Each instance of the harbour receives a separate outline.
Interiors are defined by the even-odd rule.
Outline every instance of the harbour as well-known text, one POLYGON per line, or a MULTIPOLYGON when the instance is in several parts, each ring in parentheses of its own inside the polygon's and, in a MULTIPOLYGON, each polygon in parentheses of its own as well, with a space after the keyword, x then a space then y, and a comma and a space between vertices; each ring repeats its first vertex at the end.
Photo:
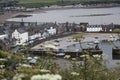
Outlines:
POLYGON ((109 24, 111 23, 118 24, 120 23, 119 21, 120 13, 120 8, 118 7, 113 7, 109 8, 98 8, 82 9, 70 9, 52 10, 45 11, 44 13, 40 12, 33 13, 33 14, 30 13, 30 15, 32 15, 32 16, 24 18, 13 18, 7 19, 7 21, 12 22, 22 22, 23 19, 23 22, 37 22, 39 25, 39 23, 52 22, 62 23, 66 22, 73 23, 73 22, 78 24, 82 22, 86 22, 90 24, 90 25, 94 25, 109 24))
POLYGON ((120 1, 118 0, 61 0, 0 0, 0 80, 120 80, 120 74, 119 76, 120 70, 120 1))
MULTIPOLYGON (((83 49, 87 49, 91 48, 93 50, 92 55, 102 56, 102 59, 106 62, 106 66, 109 68, 112 68, 117 66, 117 62, 118 63, 120 62, 119 58, 115 57, 113 57, 114 52, 113 54, 112 50, 115 46, 114 45, 118 46, 119 48, 120 42, 120 41, 114 41, 116 42, 110 43, 108 40, 112 39, 111 38, 110 36, 112 35, 108 33, 82 33, 85 37, 86 38, 82 40, 82 47, 83 49), (95 41, 97 40, 101 43, 98 44, 100 50, 95 49, 96 44, 94 44, 94 40, 95 41), (104 42, 106 39, 107 41, 108 42, 104 42), (98 39, 94 38, 97 37, 98 37, 98 39), (96 53, 96 54, 94 53, 95 51, 96 53)), ((73 38, 71 37, 73 36, 69 36, 67 37, 61 38, 50 40, 52 41, 47 41, 37 45, 30 49, 34 52, 30 52, 36 55, 42 56, 48 49, 49 52, 49 48, 53 48, 52 49, 55 54, 60 53, 66 53, 66 54, 62 54, 58 56, 64 56, 61 58, 65 59, 64 58, 65 55, 70 55, 74 58, 76 58, 79 56, 75 56, 80 52, 79 59, 80 57, 80 55, 85 55, 81 53, 82 50, 79 44, 79 42, 75 42, 73 38), (58 51, 58 50, 63 50, 62 52, 58 51), (57 41, 55 40, 60 41, 56 43, 55 41, 57 41), (42 51, 42 50, 47 50, 43 52, 42 51), (57 50, 57 51, 55 51, 53 50, 57 50), (36 52, 33 51, 35 50, 36 52)), ((118 39, 116 38, 118 38, 116 34, 112 34, 115 36, 116 40, 118 39)))

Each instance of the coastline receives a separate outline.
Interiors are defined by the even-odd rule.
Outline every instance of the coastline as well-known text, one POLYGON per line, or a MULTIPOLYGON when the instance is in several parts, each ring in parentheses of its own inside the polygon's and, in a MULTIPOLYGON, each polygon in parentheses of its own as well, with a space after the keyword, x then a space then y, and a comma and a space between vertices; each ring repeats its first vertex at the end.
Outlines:
MULTIPOLYGON (((56 47, 60 48, 61 48, 61 49, 74 44, 78 44, 78 42, 74 42, 73 37, 74 34, 70 35, 65 37, 63 37, 56 39, 51 39, 53 40, 43 42, 37 45, 32 47, 31 49, 40 49, 40 45, 46 45, 50 43, 51 45, 51 43, 55 43, 54 40, 59 40, 60 42, 59 43, 60 45, 56 47)), ((90 42, 94 42, 96 36, 97 37, 98 37, 99 42, 100 41, 105 40, 109 40, 111 35, 111 34, 117 38, 118 38, 117 35, 118 34, 108 33, 76 33, 78 34, 82 34, 85 38, 86 39, 82 40, 83 43, 90 42)))
POLYGON ((106 6, 101 6, 99 7, 67 7, 55 8, 41 8, 40 10, 48 11, 51 10, 60 10, 73 9, 88 9, 101 8, 109 8, 120 7, 120 6, 110 6, 104 7, 106 6))
POLYGON ((92 7, 88 6, 90 7, 66 7, 62 6, 64 7, 61 6, 60 8, 41 8, 32 12, 29 13, 45 13, 46 11, 59 10, 63 10, 76 9, 95 9, 99 8, 97 9, 102 8, 116 8, 116 7, 120 8, 120 4, 119 6, 105 6, 95 7, 97 6, 92 7))
MULTIPOLYGON (((109 63, 104 64, 110 69, 111 68, 117 67, 116 63, 120 62, 118 61, 120 60, 113 60, 112 57, 112 46, 114 45, 108 42, 101 42, 102 39, 103 40, 109 40, 111 35, 111 33, 79 33, 82 34, 85 36, 85 41, 81 42, 84 44, 90 43, 90 46, 93 47, 96 45, 92 44, 96 39, 95 37, 99 37, 98 38, 97 40, 100 41, 100 42, 99 46, 102 51, 103 49, 103 52, 102 57, 104 61, 108 61, 109 63), (92 42, 90 41, 93 40, 92 42)), ((55 49, 63 49, 67 51, 67 50, 70 51, 77 51, 79 48, 79 42, 73 41, 75 40, 71 37, 74 35, 71 35, 66 37, 55 39, 41 43, 31 48, 33 50, 39 50, 43 49, 44 51, 45 46, 50 45, 48 44, 55 46, 55 49), (60 42, 57 42, 57 46, 55 40, 57 40, 60 42)), ((70 65, 69 63, 70 62, 64 59, 65 58, 61 59, 63 58, 59 58, 55 61, 60 64, 64 64, 64 62, 67 62, 68 64, 66 65, 70 65)), ((112 35, 116 36, 117 39, 117 34, 112 34, 112 35)), ((83 46, 83 48, 88 47, 87 45, 85 46, 83 46)), ((64 65, 61 65, 62 68, 64 65)), ((119 45, 118 43, 117 45, 119 45)))
POLYGON ((33 11, 29 12, 30 11, 26 12, 28 11, 8 11, 6 12, 2 15, 0 15, 0 22, 1 24, 6 22, 6 19, 12 18, 16 16, 23 15, 28 15, 40 13, 46 13, 46 11, 60 10, 64 10, 75 9, 90 9, 103 8, 112 8, 116 7, 120 8, 120 6, 110 6, 104 7, 106 6, 94 7, 96 6, 92 7, 66 7, 62 6, 59 8, 43 8, 37 9, 33 11))

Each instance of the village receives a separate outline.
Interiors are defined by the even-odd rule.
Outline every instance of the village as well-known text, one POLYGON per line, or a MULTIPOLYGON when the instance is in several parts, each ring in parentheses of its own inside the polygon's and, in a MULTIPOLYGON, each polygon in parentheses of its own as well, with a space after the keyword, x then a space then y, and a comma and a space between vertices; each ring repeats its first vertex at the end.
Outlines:
POLYGON ((107 0, 107 2, 103 0, 102 2, 98 0, 92 1, 94 0, 86 0, 85 2, 81 0, 35 0, 36 2, 33 0, 0 0, 0 80, 103 80, 119 80, 120 78, 119 74, 120 70, 120 26, 119 17, 120 13, 119 11, 120 1, 116 0, 111 1, 107 0))
POLYGON ((26 23, 22 22, 20 23, 6 23, 1 25, 0 28, 1 32, 0 33, 0 39, 4 41, 3 42, 6 46, 10 45, 13 46, 24 45, 28 45, 36 42, 37 41, 44 39, 49 39, 51 37, 61 35, 74 33, 81 32, 98 32, 102 33, 100 32, 106 33, 111 32, 115 29, 118 28, 119 25, 116 25, 112 23, 113 24, 103 25, 90 25, 87 23, 82 23, 78 24, 72 23, 65 22, 67 23, 44 23, 40 24, 34 23, 26 23))
MULTIPOLYGON (((18 53, 22 51, 24 51, 24 47, 29 47, 30 49, 30 54, 36 55, 45 55, 46 51, 48 51, 48 49, 46 50, 44 50, 45 48, 38 48, 43 45, 39 45, 41 43, 45 43, 43 42, 57 39, 64 37, 65 37, 76 34, 83 34, 85 33, 89 35, 88 38, 86 35, 86 40, 85 38, 84 42, 96 41, 95 38, 97 37, 102 40, 98 40, 101 41, 108 41, 110 37, 111 38, 116 38, 115 40, 119 39, 120 38, 114 35, 110 35, 113 34, 113 30, 118 29, 119 29, 118 25, 112 23, 107 25, 89 25, 89 23, 82 23, 78 24, 74 23, 67 23, 69 22, 63 23, 40 23, 42 24, 34 23, 16 22, 18 23, 5 22, 7 23, 1 25, 0 30, 1 28, 1 33, 0 38, 2 42, 1 49, 6 50, 12 50, 13 53, 18 53), (90 38, 89 39, 90 35, 89 33, 98 33, 98 36, 97 35, 90 38), (104 35, 99 36, 99 33, 105 33, 105 37, 104 35), (109 34, 107 37, 107 33, 109 34), (38 47, 34 47, 37 46, 38 45, 38 47), (35 51, 37 50, 38 52, 35 51), (44 51, 43 53, 43 49, 44 51), (41 51, 42 50, 42 53, 41 51)), ((67 43, 62 41, 64 43, 59 43, 60 47, 57 49, 56 49, 57 47, 48 43, 46 45, 54 49, 56 54, 57 55, 65 56, 63 55, 66 55, 62 53, 62 55, 57 53, 61 52, 61 50, 62 48, 65 52, 65 48, 66 50, 65 46, 68 47, 71 45, 78 44, 80 44, 73 41, 72 43, 69 37, 67 43)), ((76 56, 76 50, 72 49, 68 51, 68 48, 67 50, 68 54, 67 52, 66 54, 76 56)), ((95 50, 97 51, 92 53, 93 54, 102 54, 102 50, 99 51, 95 50)), ((58 44, 54 42, 54 44, 58 44)), ((93 35, 95 34, 90 34, 93 35)), ((45 44, 43 44, 44 45, 45 47, 45 44)), ((72 40, 72 37, 71 38, 72 40)))
MULTIPOLYGON (((77 60, 80 64, 82 63, 78 61, 83 61, 85 56, 86 55, 82 53, 82 50, 86 50, 89 51, 89 55, 93 55, 93 57, 96 57, 104 60, 104 58, 106 58, 103 53, 104 49, 101 49, 101 46, 98 44, 102 44, 102 45, 106 44, 106 40, 108 44, 109 42, 109 40, 113 40, 117 41, 117 46, 119 47, 119 38, 116 33, 115 35, 113 32, 115 29, 119 29, 119 25, 115 24, 101 25, 89 25, 89 23, 82 23, 78 24, 74 23, 67 23, 69 22, 63 23, 40 23, 42 24, 35 23, 31 23, 19 22, 15 23, 7 22, 5 24, 1 24, 0 29, 1 30, 0 34, 1 44, 2 44, 0 47, 2 50, 7 51, 11 50, 14 54, 18 54, 23 53, 23 57, 21 58, 25 58, 26 61, 27 59, 27 64, 23 62, 24 63, 19 63, 19 68, 20 66, 22 67, 29 68, 34 67, 37 63, 38 65, 38 59, 41 55, 44 59, 45 55, 47 58, 48 54, 47 52, 51 52, 55 54, 50 54, 54 59, 55 62, 58 63, 61 68, 66 68, 70 67, 71 63, 67 60, 77 60), (81 34, 85 36, 85 38, 86 39, 82 40, 82 47, 80 47, 76 44, 79 44, 79 41, 74 40, 72 36, 70 35, 74 35, 77 34, 81 34), (28 50, 24 50, 27 48, 29 48, 28 50), (26 54, 28 55, 30 56, 26 56, 26 54)), ((110 55, 113 55, 113 59, 118 60, 120 59, 120 56, 116 53, 120 50, 118 49, 120 48, 116 48, 114 45, 115 49, 113 49, 114 55, 113 53, 110 55)), ((10 68, 10 70, 16 70, 16 69, 18 65, 15 61, 12 61, 13 64, 9 66, 10 68)), ((3 61, 3 58, 0 59, 3 61)), ((111 60, 110 61, 113 63, 111 60)))

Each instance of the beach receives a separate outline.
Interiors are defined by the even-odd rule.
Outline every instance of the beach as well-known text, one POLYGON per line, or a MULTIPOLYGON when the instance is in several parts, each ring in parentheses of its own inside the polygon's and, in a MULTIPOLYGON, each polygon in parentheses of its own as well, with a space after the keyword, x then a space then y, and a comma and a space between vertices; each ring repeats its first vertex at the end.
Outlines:
MULTIPOLYGON (((97 24, 97 22, 102 22, 102 23, 107 24, 107 23, 110 24, 112 21, 114 24, 117 24, 118 23, 119 25, 118 20, 116 20, 118 17, 117 16, 119 16, 119 11, 117 10, 118 11, 118 13, 110 13, 111 11, 109 12, 109 10, 111 10, 111 8, 113 8, 113 11, 115 9, 116 10, 116 9, 119 9, 119 7, 104 7, 104 8, 97 8, 97 7, 94 7, 94 8, 89 8, 89 7, 81 8, 81 7, 71 7, 69 8, 69 7, 68 8, 61 7, 61 8, 54 8, 54 7, 53 8, 40 8, 39 10, 37 7, 35 10, 32 11, 6 11, 4 15, 0 15, 0 23, 4 23, 5 21, 7 21, 8 18, 8 22, 10 20, 10 21, 14 21, 14 19, 12 19, 14 17, 18 15, 21 15, 22 14, 22 15, 33 15, 33 17, 30 17, 31 18, 26 20, 26 18, 24 18, 24 22, 32 22, 33 21, 34 22, 34 21, 37 21, 37 22, 47 22, 48 19, 48 22, 49 22, 49 18, 52 23, 52 21, 55 22, 56 21, 56 22, 66 22, 67 20, 68 22, 73 22, 72 19, 74 19, 75 17, 76 23, 80 23, 80 22, 88 22, 89 23, 89 20, 88 19, 86 20, 87 17, 90 17, 90 19, 92 19, 96 25, 97 24), (71 13, 77 10, 78 11, 79 9, 82 9, 80 10, 81 13, 77 14, 73 13, 73 15, 69 15, 69 14, 64 14, 70 11, 72 11, 72 12, 70 12, 71 13), (114 16, 114 17, 112 17, 113 18, 116 16, 115 20, 111 20, 111 19, 109 19, 109 16, 111 17, 111 16, 114 16), (87 14, 87 13, 82 13, 85 12, 86 10, 88 11, 88 10, 90 10, 90 12, 89 12, 90 14, 87 14), (101 18, 107 17, 107 18, 105 18, 106 19, 106 21, 105 20, 101 20, 101 18), (103 9, 106 9, 107 10, 108 9, 108 11, 107 12, 105 11, 105 13, 101 13, 104 12, 104 10, 103 9), (95 12, 91 12, 91 10, 94 11, 94 10, 100 10, 100 11, 97 11, 97 12, 95 11, 95 12), (56 14, 56 12, 59 12, 60 14, 56 14), (52 13, 53 15, 50 15, 51 14, 51 12, 54 12, 52 13), (115 15, 115 16, 113 14, 117 14, 117 16, 115 15), (98 17, 96 18, 96 21, 94 17, 98 17), (42 18, 42 21, 38 19, 41 19, 42 18), (81 20, 79 20, 79 18, 81 18, 81 20), (103 10, 102 12, 101 10, 103 10), (64 12, 63 14, 62 12, 64 12), (58 15, 57 17, 56 15, 58 15), (61 17, 60 15, 62 15, 61 17), (51 18, 51 16, 53 17, 51 18), (34 17, 36 18, 34 19, 34 17), (62 17, 63 19, 61 19, 62 17), (92 19, 93 17, 94 19, 92 19), (59 21, 59 19, 61 20, 59 21), (36 16, 37 16, 37 19, 36 16), (82 10, 82 12, 81 11, 82 10), (46 13, 44 14, 44 13, 46 13), (40 15, 42 15, 40 16, 40 15), (44 16, 44 15, 46 15, 44 16), (47 16, 47 15, 49 15, 47 16), (53 16, 53 15, 55 15, 53 16), (64 15, 66 15, 64 16, 64 15), (55 18, 54 17, 55 16, 55 18), (73 16, 71 17, 71 16, 73 16), (99 17, 101 17, 99 18, 99 17), (48 18, 46 19, 46 18, 48 18), (66 18, 64 19, 64 18, 66 18), (82 19, 82 18, 84 18, 82 19), (64 11, 65 11, 65 12, 64 11), (74 15, 75 14, 75 15, 74 15), (69 15, 69 16, 68 16, 69 15), (108 16, 108 17, 107 16, 108 16), (78 19, 78 20, 77 20, 78 19), (85 20, 84 20, 85 19, 85 20), (44 20, 45 20, 45 21, 44 20), (58 21, 57 21, 58 20, 58 21), (62 20, 62 21, 61 21, 62 20), (110 20, 110 21, 109 20, 110 20), (107 21, 108 21, 108 22, 107 21)), ((19 19, 17 19, 15 21, 17 21, 20 22, 22 20, 20 19, 20 21, 19 21, 19 19)), ((114 12, 116 12, 115 10, 114 12)), ((76 13, 78 13, 76 12, 76 13)), ((91 22, 91 20, 90 21, 91 22)), ((29 18, 29 17, 28 17, 29 18)))
MULTIPOLYGON (((74 9, 60 9, 62 10, 56 9, 58 10, 52 10, 52 9, 47 11, 46 9, 35 11, 30 13, 28 12, 29 15, 33 15, 32 16, 24 18, 23 19, 24 22, 30 22, 33 23, 31 22, 35 23, 33 22, 42 23, 52 23, 50 22, 55 23, 55 22, 58 23, 66 23, 64 22, 74 23, 78 24, 83 22, 88 23, 91 25, 107 25, 112 23, 115 24, 120 24, 119 17, 120 14, 119 7, 113 7, 111 8, 96 8, 84 9, 80 8, 74 9)), ((6 20, 9 22, 21 22, 21 19, 23 18, 11 18, 6 20)))
MULTIPOLYGON (((57 40, 59 41, 57 45, 58 49, 63 49, 63 48, 67 49, 65 48, 75 44, 78 44, 80 42, 76 42, 73 38, 73 35, 65 37, 52 40, 41 43, 33 47, 32 49, 40 49, 41 47, 39 46, 44 45, 53 44, 53 46, 56 42, 54 41, 57 40)), ((110 33, 81 33, 85 38, 82 40, 80 41, 84 43, 87 42, 91 42, 95 41, 96 39, 94 38, 98 37, 98 39, 97 40, 102 41, 102 40, 106 40, 110 39, 110 36, 114 36, 114 37, 118 38, 116 34, 110 33)))
MULTIPOLYGON (((89 43, 93 43, 89 45, 92 45, 90 46, 94 48, 95 46, 95 44, 93 44, 96 39, 97 36, 97 40, 100 41, 99 45, 98 43, 100 49, 103 51, 102 57, 103 59, 106 63, 105 65, 109 68, 113 68, 118 66, 117 63, 119 63, 119 60, 114 60, 112 57, 112 48, 115 46, 111 43, 107 42, 101 42, 103 40, 108 40, 112 38, 110 37, 114 36, 115 39, 118 39, 117 34, 109 33, 81 33, 79 34, 83 34, 85 38, 82 40, 82 45, 83 43, 82 47, 85 48, 88 42, 89 43)), ((34 49, 36 50, 38 49, 39 51, 42 47, 43 50, 44 46, 46 46, 50 44, 54 45, 54 43, 56 43, 56 40, 60 42, 57 42, 59 45, 55 45, 55 49, 63 49, 67 51, 67 50, 72 51, 76 51, 80 49, 80 47, 79 42, 73 41, 75 40, 71 37, 74 35, 69 36, 65 37, 52 40, 41 43, 37 45, 32 48, 34 51, 34 49)), ((64 59, 65 58, 56 58, 55 61, 61 68, 66 68, 70 67, 72 61, 64 59)), ((118 41, 117 41, 113 43, 117 46, 119 46, 120 44, 120 42, 118 41)), ((80 61, 76 62, 79 63, 83 63, 80 61)))

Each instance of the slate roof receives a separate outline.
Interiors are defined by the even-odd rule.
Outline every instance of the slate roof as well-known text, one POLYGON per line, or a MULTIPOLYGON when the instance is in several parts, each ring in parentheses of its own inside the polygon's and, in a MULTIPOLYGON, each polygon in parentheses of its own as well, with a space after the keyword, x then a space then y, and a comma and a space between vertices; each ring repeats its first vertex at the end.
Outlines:
POLYGON ((0 35, 4 35, 6 33, 4 31, 0 31, 0 35))
POLYGON ((16 30, 20 33, 25 33, 27 31, 25 29, 19 28, 16 30))
POLYGON ((0 3, 5 3, 14 2, 15 1, 15 2, 20 0, 1 0, 0 1, 0 3))

